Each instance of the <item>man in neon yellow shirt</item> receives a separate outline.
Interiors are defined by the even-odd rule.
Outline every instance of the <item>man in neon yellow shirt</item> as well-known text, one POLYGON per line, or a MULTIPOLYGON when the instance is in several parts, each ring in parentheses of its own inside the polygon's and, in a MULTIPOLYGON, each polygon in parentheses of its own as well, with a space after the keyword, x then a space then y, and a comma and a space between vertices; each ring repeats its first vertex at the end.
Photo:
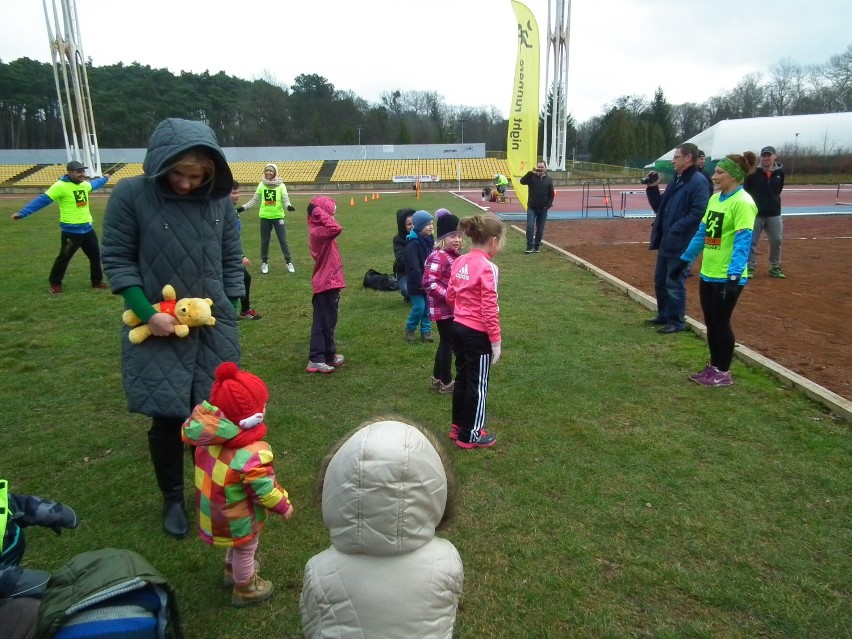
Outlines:
POLYGON ((504 195, 509 182, 505 175, 499 174, 495 174, 494 177, 496 190, 500 195, 504 195))
POLYGON ((98 237, 92 224, 92 218, 89 206, 89 193, 104 186, 110 178, 108 174, 88 182, 85 177, 86 168, 80 161, 70 161, 66 167, 67 174, 50 187, 46 192, 29 202, 20 212, 12 214, 12 220, 18 220, 29 216, 54 202, 58 203, 60 210, 61 244, 60 251, 49 274, 49 291, 54 294, 62 293, 62 282, 71 259, 78 249, 82 249, 89 260, 91 285, 93 289, 109 289, 103 280, 98 237))

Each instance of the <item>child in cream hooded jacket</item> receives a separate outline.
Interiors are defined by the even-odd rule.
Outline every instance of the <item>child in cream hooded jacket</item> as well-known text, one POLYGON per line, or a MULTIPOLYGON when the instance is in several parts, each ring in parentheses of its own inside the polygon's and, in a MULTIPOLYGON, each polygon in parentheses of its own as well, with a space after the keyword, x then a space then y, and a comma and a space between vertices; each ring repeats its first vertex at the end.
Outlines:
POLYGON ((392 419, 369 423, 343 439, 323 462, 321 485, 323 521, 330 531, 332 546, 311 558, 306 565, 300 607, 304 638, 354 637, 375 639, 407 637, 451 639, 463 582, 463 564, 452 543, 434 534, 449 519, 455 499, 455 479, 443 449, 433 435, 413 426, 392 419))

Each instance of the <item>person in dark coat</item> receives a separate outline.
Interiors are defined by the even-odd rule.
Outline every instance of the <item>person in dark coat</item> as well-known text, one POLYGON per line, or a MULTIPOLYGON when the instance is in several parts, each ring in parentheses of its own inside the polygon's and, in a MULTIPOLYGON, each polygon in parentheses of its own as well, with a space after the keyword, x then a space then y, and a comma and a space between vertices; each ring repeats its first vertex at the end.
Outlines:
POLYGON ((397 220, 397 233, 393 238, 393 249, 394 253, 393 274, 397 280, 400 292, 406 302, 410 302, 410 297, 408 291, 408 281, 405 262, 405 248, 407 241, 407 236, 413 226, 412 217, 416 211, 410 208, 403 208, 398 210, 396 214, 397 220))
POLYGON ((769 244, 769 276, 779 279, 787 278, 781 268, 781 255, 783 228, 781 213, 781 193, 784 187, 785 175, 783 166, 778 162, 774 147, 766 146, 761 149, 759 166, 745 177, 744 188, 753 198, 757 206, 757 214, 752 236, 752 243, 748 261, 748 277, 754 277, 760 236, 765 229, 769 244))
POLYGON ((407 242, 405 251, 406 269, 408 280, 408 289, 412 305, 406 324, 404 333, 406 341, 410 343, 415 340, 415 332, 419 326, 421 334, 421 340, 425 342, 432 342, 431 329, 431 323, 426 302, 426 294, 422 281, 425 262, 434 247, 433 226, 433 218, 426 210, 419 210, 412 217, 412 228, 407 237, 407 242))
POLYGON ((520 178, 520 183, 528 186, 528 200, 526 234, 526 253, 539 253, 543 236, 548 210, 552 207, 555 194, 552 180, 546 173, 547 168, 545 162, 539 162, 534 171, 529 171, 520 178))
POLYGON ((646 197, 656 215, 652 227, 649 249, 658 251, 654 275, 654 283, 657 302, 657 315, 647 321, 653 325, 659 325, 658 332, 665 334, 675 333, 684 330, 686 301, 685 272, 686 264, 679 259, 694 235, 707 207, 709 190, 706 179, 697 166, 698 148, 690 142, 676 147, 672 160, 675 176, 674 181, 668 185, 661 196, 659 186, 659 175, 652 172, 647 177, 646 197))
POLYGON ((212 129, 202 122, 168 118, 157 126, 151 136, 141 176, 123 180, 116 186, 107 204, 103 237, 103 262, 113 292, 124 297, 125 305, 150 327, 153 336, 140 344, 130 344, 127 325, 122 332, 122 373, 129 409, 152 418, 148 439, 156 480, 164 498, 163 526, 167 533, 179 539, 189 532, 184 502, 184 460, 181 426, 194 407, 209 396, 216 367, 223 361, 239 362, 240 351, 236 323, 236 302, 245 294, 241 247, 235 210, 229 198, 233 182, 232 173, 212 129), (193 329, 186 338, 174 337, 175 317, 165 312, 157 312, 151 304, 160 301, 162 288, 169 283, 174 287, 179 297, 211 298, 215 325, 193 329))

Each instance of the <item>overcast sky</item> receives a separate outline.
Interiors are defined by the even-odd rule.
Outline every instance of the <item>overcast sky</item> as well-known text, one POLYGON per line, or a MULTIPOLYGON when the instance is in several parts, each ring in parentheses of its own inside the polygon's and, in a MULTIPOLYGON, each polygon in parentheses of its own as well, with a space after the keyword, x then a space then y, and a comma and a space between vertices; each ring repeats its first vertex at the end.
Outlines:
MULTIPOLYGON (((374 104, 383 92, 397 90, 435 90, 449 105, 494 106, 506 116, 510 107, 516 47, 516 25, 510 0, 365 0, 267 1, 249 0, 123 0, 116 2, 76 0, 84 55, 97 66, 136 62, 156 68, 229 74, 250 80, 268 76, 288 86, 299 73, 324 75, 338 90, 349 90, 374 104)), ((579 123, 601 113, 604 106, 624 94, 652 97, 659 85, 670 103, 699 102, 731 89, 747 72, 765 73, 783 57, 802 65, 823 63, 852 43, 849 18, 850 0, 705 3, 692 0, 576 0, 572 3, 568 93, 569 109, 579 123)), ((48 63, 50 54, 42 0, 0 0, 0 59, 5 63, 24 56, 48 63)), ((548 25, 548 0, 526 0, 544 35, 548 25)), ((60 0, 48 0, 49 8, 62 6, 60 0)), ((542 77, 542 100, 547 93, 542 77)))

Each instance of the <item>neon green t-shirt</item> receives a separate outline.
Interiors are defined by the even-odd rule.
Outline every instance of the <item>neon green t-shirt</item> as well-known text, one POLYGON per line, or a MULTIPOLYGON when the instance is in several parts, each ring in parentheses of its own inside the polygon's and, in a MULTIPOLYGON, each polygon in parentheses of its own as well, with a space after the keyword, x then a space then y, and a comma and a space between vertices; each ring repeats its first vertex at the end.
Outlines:
POLYGON ((266 186, 262 181, 257 187, 256 192, 260 202, 259 217, 266 219, 281 219, 285 217, 284 207, 289 204, 289 199, 287 190, 283 183, 273 188, 266 186))
POLYGON ((92 217, 89 206, 89 194, 92 189, 91 184, 85 180, 78 184, 61 180, 55 183, 46 191, 46 195, 58 204, 60 209, 60 222, 66 224, 81 224, 92 223, 92 217))
POLYGON ((757 212, 756 206, 752 198, 744 189, 741 188, 723 201, 720 201, 720 193, 715 193, 710 199, 702 222, 705 224, 705 237, 702 258, 701 275, 710 278, 724 280, 728 274, 728 266, 731 261, 736 233, 743 230, 752 230, 757 212))

